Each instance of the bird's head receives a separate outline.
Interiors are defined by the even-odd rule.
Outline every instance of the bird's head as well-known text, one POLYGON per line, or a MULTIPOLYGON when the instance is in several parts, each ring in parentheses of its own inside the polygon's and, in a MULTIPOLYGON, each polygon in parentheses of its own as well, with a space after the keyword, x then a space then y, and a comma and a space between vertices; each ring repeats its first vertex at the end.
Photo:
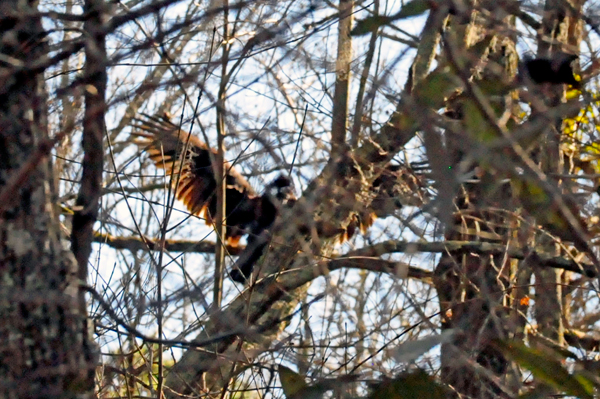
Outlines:
POLYGON ((282 203, 287 203, 288 201, 292 201, 296 199, 294 191, 294 186, 292 181, 288 176, 280 175, 266 187, 266 194, 279 201, 282 203))

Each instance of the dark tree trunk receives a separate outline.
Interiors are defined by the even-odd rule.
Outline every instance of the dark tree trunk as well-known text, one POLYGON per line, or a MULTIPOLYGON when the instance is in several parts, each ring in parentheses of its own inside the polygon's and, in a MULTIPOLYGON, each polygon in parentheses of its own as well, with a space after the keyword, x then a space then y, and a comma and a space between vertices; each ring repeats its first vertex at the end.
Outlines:
POLYGON ((0 65, 0 197, 9 199, 0 205, 0 331, 0 398, 84 398, 93 396, 93 375, 95 363, 93 346, 89 340, 83 295, 79 293, 76 263, 60 230, 55 205, 56 196, 48 154, 54 142, 48 139, 46 98, 43 73, 30 67, 48 52, 44 32, 37 11, 37 3, 33 1, 7 0, 0 3, 0 53, 13 61, 0 65))
MULTIPOLYGON (((577 29, 577 25, 582 23, 576 16, 570 16, 570 10, 581 10, 584 1, 565 2, 553 0, 547 0, 544 9, 544 16, 538 38, 538 57, 552 57, 555 53, 569 52, 580 47, 582 29, 577 29)), ((535 318, 537 322, 539 332, 559 345, 565 345, 563 315, 562 270, 535 268, 536 295, 535 300, 535 318)), ((552 175, 564 173, 560 143, 562 139, 561 134, 563 121, 561 117, 555 117, 544 133, 537 161, 544 172, 559 185, 563 183, 552 175)), ((561 104, 564 100, 565 94, 564 85, 557 85, 544 95, 546 104, 551 107, 561 104)), ((548 240, 540 242, 548 253, 556 252, 559 256, 561 251, 556 245, 554 240, 548 240)))
MULTIPOLYGON (((520 379, 511 373, 510 363, 496 347, 495 341, 512 339, 521 328, 522 321, 517 317, 519 304, 514 296, 516 292, 508 290, 515 275, 515 263, 503 255, 485 255, 459 251, 450 251, 443 255, 435 271, 435 285, 439 296, 442 319, 442 329, 454 329, 455 337, 452 343, 442 345, 441 362, 441 377, 443 381, 453 387, 458 396, 472 398, 495 398, 512 397, 516 390, 512 381, 520 379)), ((511 222, 506 213, 494 211, 494 209, 510 209, 511 186, 506 183, 489 193, 490 183, 501 180, 501 174, 490 169, 471 165, 473 172, 472 183, 463 184, 455 201, 455 211, 447 227, 446 240, 479 241, 506 245, 511 238, 511 222)), ((482 61, 486 62, 486 58, 503 66, 508 77, 516 72, 515 51, 513 40, 499 35, 490 43, 489 52, 482 61)), ((463 159, 465 144, 458 142, 465 138, 456 138, 455 143, 450 131, 447 142, 450 159, 458 164, 463 159)), ((467 28, 466 51, 480 40, 479 30, 484 28, 473 24, 467 28), (469 42, 468 37, 478 38, 469 42)), ((505 110, 511 110, 511 96, 507 95, 493 104, 500 117, 505 110)), ((460 115, 452 119, 464 119, 459 96, 456 102, 449 105, 449 115, 460 115)), ((482 81, 500 79, 491 68, 482 71, 478 78, 482 81)), ((462 101, 470 101, 467 91, 462 94, 462 101)), ((469 122, 464 121, 463 131, 469 132, 469 122)), ((447 29, 465 29, 464 25, 451 26, 447 29)))

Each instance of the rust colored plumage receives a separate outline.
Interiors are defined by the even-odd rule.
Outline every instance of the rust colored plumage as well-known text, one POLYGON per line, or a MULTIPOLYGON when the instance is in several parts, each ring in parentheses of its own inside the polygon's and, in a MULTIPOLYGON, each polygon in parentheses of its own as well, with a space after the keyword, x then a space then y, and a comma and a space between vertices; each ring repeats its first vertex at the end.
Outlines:
MULTIPOLYGON (((206 144, 194 136, 180 129, 166 115, 160 118, 146 115, 141 118, 135 118, 135 131, 131 134, 137 138, 136 143, 146 152, 157 167, 165 170, 166 174, 173 177, 172 181, 176 189, 176 198, 184 204, 191 214, 204 217, 208 225, 212 225, 212 218, 216 213, 216 182, 213 165, 216 151, 208 148, 206 144)), ((258 196, 244 177, 226 161, 223 166, 226 171, 226 213, 227 237, 229 245, 235 245, 251 223, 258 218, 267 219, 274 219, 275 215, 262 215, 270 207, 262 205, 262 198, 258 196)))
MULTIPOLYGON (((167 175, 172 176, 172 183, 176 188, 176 198, 182 201, 191 214, 203 216, 208 226, 212 224, 212 215, 216 214, 217 201, 216 194, 216 180, 213 167, 216 151, 208 148, 206 144, 194 136, 182 130, 166 116, 160 117, 142 115, 142 118, 134 118, 136 130, 131 135, 136 138, 136 143, 146 152, 157 167, 164 169, 167 175)), ((263 238, 269 236, 268 231, 277 217, 279 205, 295 199, 291 180, 284 176, 280 176, 267 186, 264 194, 258 196, 248 182, 231 164, 224 162, 226 174, 226 210, 225 221, 227 228, 227 244, 235 246, 243 235, 249 234, 247 250, 241 256, 234 269, 230 274, 233 280, 242 283, 250 276, 254 264, 262 254, 269 241, 263 238)))

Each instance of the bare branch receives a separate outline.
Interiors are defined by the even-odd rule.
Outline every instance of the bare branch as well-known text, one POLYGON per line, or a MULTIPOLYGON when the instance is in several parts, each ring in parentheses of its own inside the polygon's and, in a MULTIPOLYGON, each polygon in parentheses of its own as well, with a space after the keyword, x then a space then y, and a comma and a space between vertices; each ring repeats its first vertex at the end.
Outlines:
POLYGON ((83 25, 86 33, 86 44, 85 48, 86 62, 84 69, 85 80, 87 84, 85 92, 85 111, 82 142, 82 147, 84 151, 83 168, 80 189, 76 202, 76 207, 72 222, 71 243, 72 249, 79 266, 79 277, 82 282, 86 280, 88 273, 87 264, 91 249, 93 234, 93 226, 96 221, 99 209, 99 200, 101 196, 103 164, 103 138, 106 128, 104 119, 106 110, 105 96, 107 81, 107 59, 105 37, 103 30, 103 22, 105 15, 105 2, 97 0, 87 0, 84 9, 90 16, 83 25))

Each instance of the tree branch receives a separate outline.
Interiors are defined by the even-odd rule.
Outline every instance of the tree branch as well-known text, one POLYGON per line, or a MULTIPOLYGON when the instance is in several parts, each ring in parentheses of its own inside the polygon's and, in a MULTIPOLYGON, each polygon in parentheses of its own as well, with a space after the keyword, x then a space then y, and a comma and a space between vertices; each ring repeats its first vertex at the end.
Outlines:
MULTIPOLYGON (((132 252, 139 251, 156 251, 163 250, 172 252, 191 253, 214 253, 216 248, 215 243, 210 241, 176 240, 165 240, 164 247, 160 247, 160 242, 144 237, 121 237, 95 232, 93 242, 104 244, 118 250, 126 249, 132 252)), ((231 246, 227 246, 227 253, 231 255, 238 255, 244 250, 244 246, 235 247, 231 246)))
POLYGON ((86 36, 85 52, 86 62, 84 69, 84 75, 86 83, 85 96, 85 111, 82 138, 82 147, 84 151, 83 167, 80 190, 76 202, 77 208, 72 220, 71 247, 79 266, 79 278, 85 282, 88 276, 87 267, 94 232, 92 227, 96 221, 99 209, 99 201, 101 194, 103 163, 103 136, 106 129, 104 118, 106 109, 105 95, 107 80, 107 58, 103 22, 105 10, 103 2, 96 0, 88 0, 85 4, 84 10, 89 16, 84 25, 86 36))
POLYGON ((356 256, 377 257, 383 254, 390 253, 417 253, 421 252, 436 253, 459 252, 468 252, 485 255, 501 255, 506 254, 511 258, 522 260, 529 256, 536 256, 540 266, 566 270, 582 274, 590 278, 598 276, 594 265, 585 263, 579 263, 573 260, 558 256, 551 256, 528 251, 519 248, 509 247, 508 248, 504 245, 485 242, 455 241, 431 242, 411 242, 390 240, 350 252, 346 256, 356 256))
MULTIPOLYGON (((409 266, 408 272, 397 273, 398 267, 405 268, 406 264, 378 259, 382 255, 392 253, 427 253, 470 252, 483 255, 491 255, 506 254, 510 258, 522 260, 533 254, 518 248, 508 248, 504 245, 485 242, 455 241, 433 242, 419 242, 397 241, 390 240, 355 250, 347 253, 327 263, 327 268, 332 271, 347 267, 387 273, 393 272, 400 277, 407 277, 420 279, 425 281, 431 277, 430 272, 409 266)), ((108 245, 115 249, 126 249, 132 252, 142 250, 147 251, 160 250, 159 246, 152 239, 135 237, 119 237, 108 234, 95 233, 94 242, 108 245)), ((538 266, 547 267, 571 271, 592 278, 597 276, 594 265, 585 263, 578 263, 574 260, 561 257, 544 255, 535 253, 538 258, 538 266)), ((165 249, 172 252, 191 253, 214 253, 216 246, 212 241, 165 240, 165 249)), ((227 246, 227 254, 234 256, 241 254, 244 250, 245 246, 227 246)))

